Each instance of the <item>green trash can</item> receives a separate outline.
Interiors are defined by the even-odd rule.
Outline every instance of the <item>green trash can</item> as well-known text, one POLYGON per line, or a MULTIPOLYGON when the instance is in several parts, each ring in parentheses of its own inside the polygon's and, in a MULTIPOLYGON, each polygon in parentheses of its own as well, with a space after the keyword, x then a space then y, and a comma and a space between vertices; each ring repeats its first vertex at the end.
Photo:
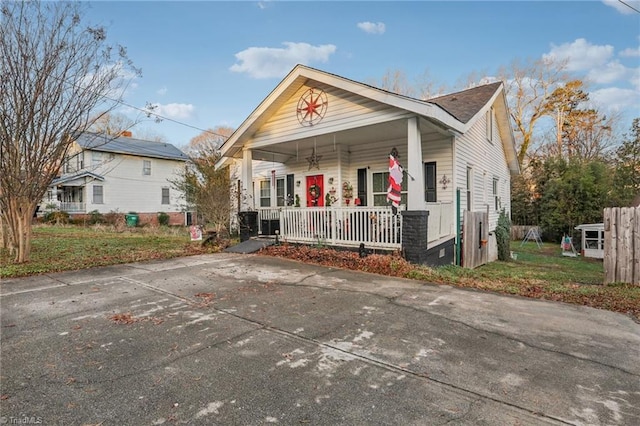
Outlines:
POLYGON ((138 223, 139 217, 136 213, 130 213, 125 215, 126 223, 127 226, 130 227, 136 227, 138 223))

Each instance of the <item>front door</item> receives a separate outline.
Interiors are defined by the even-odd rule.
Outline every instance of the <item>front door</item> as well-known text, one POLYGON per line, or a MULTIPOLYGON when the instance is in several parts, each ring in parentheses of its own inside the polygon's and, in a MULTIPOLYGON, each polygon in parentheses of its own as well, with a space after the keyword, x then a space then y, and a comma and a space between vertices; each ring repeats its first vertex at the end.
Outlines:
POLYGON ((306 193, 307 207, 319 207, 324 206, 323 175, 316 175, 312 176, 306 176, 306 193))

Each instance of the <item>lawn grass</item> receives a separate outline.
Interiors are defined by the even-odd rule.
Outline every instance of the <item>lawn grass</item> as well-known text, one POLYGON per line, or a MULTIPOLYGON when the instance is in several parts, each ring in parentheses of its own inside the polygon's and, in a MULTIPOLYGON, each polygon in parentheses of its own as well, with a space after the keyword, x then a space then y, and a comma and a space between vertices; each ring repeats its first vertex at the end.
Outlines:
MULTIPOLYGON (((545 243, 540 248, 533 242, 524 243, 512 242, 511 250, 517 255, 517 260, 492 262, 472 270, 452 265, 436 268, 410 264, 398 256, 372 255, 360 259, 357 253, 304 246, 285 245, 270 247, 262 251, 263 255, 279 256, 306 262, 426 281, 521 296, 589 306, 624 313, 640 321, 640 287, 629 284, 617 284, 603 285, 604 273, 602 260, 562 256, 560 245, 545 243)), ((158 259, 165 259, 219 251, 221 246, 203 246, 198 242, 192 242, 186 228, 149 227, 131 228, 117 231, 112 227, 101 226, 89 227, 36 225, 33 230, 31 261, 15 265, 6 250, 0 250, 0 279, 17 277, 158 259)))
POLYGON ((8 250, 0 250, 0 278, 9 278, 72 270, 157 259, 165 259, 208 252, 213 249, 204 247, 198 242, 192 242, 186 228, 151 227, 127 228, 119 232, 112 227, 104 226, 85 227, 36 225, 33 229, 32 248, 30 261, 22 264, 14 264, 8 250))

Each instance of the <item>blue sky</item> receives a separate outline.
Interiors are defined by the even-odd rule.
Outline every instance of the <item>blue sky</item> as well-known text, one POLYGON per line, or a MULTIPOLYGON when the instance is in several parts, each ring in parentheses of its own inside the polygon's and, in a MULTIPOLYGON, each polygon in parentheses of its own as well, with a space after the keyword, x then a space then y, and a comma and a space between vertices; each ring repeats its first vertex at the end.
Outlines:
MULTIPOLYGON (((473 72, 491 76, 514 60, 536 59, 548 55, 568 59, 569 70, 589 81, 591 98, 603 112, 612 107, 624 113, 623 130, 628 131, 633 117, 640 117, 640 12, 640 0, 624 0, 630 7, 617 0, 594 1, 409 1, 405 2, 363 1, 236 1, 232 2, 212 1, 177 2, 159 1, 122 2, 104 1, 90 2, 86 17, 91 23, 104 25, 108 31, 108 41, 125 45, 134 64, 142 69, 142 76, 131 81, 123 99, 127 105, 143 108, 148 102, 157 105, 156 112, 167 118, 161 122, 143 121, 133 129, 134 135, 159 135, 181 148, 204 129, 220 126, 238 127, 294 66, 300 63, 362 82, 378 81, 390 70, 401 70, 411 84, 426 72, 439 85, 445 84, 453 91, 473 72)), ((134 109, 123 105, 118 111, 133 118, 140 117, 134 109)))

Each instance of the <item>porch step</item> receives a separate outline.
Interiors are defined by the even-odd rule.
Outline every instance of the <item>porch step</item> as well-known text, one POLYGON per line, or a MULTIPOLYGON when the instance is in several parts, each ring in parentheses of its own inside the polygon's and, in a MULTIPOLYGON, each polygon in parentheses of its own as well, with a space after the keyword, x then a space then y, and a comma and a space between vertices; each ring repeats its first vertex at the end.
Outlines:
POLYGON ((225 249, 224 252, 246 254, 252 253, 256 252, 265 247, 270 246, 275 244, 275 239, 250 239, 225 249))

